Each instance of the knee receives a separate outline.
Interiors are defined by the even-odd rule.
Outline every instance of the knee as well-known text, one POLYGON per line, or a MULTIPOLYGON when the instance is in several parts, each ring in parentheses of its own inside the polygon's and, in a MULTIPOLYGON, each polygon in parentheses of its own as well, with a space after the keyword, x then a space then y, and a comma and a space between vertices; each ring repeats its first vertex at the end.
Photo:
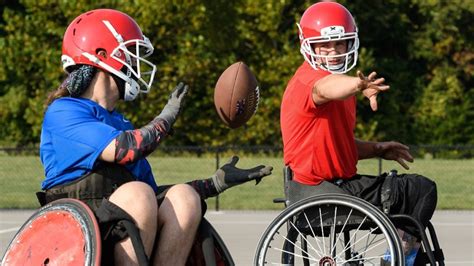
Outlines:
POLYGON ((109 200, 117 205, 123 209, 133 217, 136 218, 137 214, 140 216, 149 216, 151 220, 156 218, 158 208, 155 194, 152 188, 146 183, 137 181, 133 181, 125 184, 121 186, 110 196, 109 200))
POLYGON ((437 188, 435 182, 423 176, 419 175, 416 178, 417 184, 416 191, 416 195, 418 195, 417 200, 418 201, 414 209, 415 215, 422 224, 426 226, 428 222, 432 217, 435 211, 437 203, 437 188))
POLYGON ((422 191, 422 195, 423 195, 431 201, 437 202, 437 187, 435 182, 428 178, 420 175, 417 176, 418 180, 418 188, 421 193, 422 191))
POLYGON ((191 221, 195 222, 199 222, 202 216, 201 209, 201 200, 199 196, 195 190, 190 186, 186 184, 178 184, 170 188, 166 195, 166 197, 174 207, 175 211, 180 213, 180 216, 184 216, 191 221))

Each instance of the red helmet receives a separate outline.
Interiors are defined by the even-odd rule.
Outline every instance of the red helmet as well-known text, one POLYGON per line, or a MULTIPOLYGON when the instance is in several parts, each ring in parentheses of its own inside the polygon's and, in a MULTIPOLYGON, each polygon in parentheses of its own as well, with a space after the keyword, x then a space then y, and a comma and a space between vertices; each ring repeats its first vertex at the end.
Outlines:
POLYGON ((71 71, 71 66, 84 64, 93 66, 115 75, 126 82, 124 100, 133 100, 141 92, 147 93, 149 90, 153 81, 156 70, 156 66, 144 58, 153 54, 153 47, 148 39, 143 34, 140 28, 134 20, 129 16, 119 11, 110 9, 98 9, 84 13, 75 18, 68 27, 63 37, 62 54, 61 58, 63 69, 67 72, 71 71), (106 58, 96 56, 99 51, 105 51, 107 55, 106 58))
POLYGON ((304 13, 298 25, 301 45, 300 51, 303 55, 305 59, 314 69, 321 68, 334 73, 345 73, 352 69, 356 64, 358 55, 359 42, 357 32, 357 28, 353 17, 349 11, 341 4, 334 2, 319 2, 309 7, 304 13), (348 48, 346 53, 338 55, 321 55, 315 54, 312 44, 317 43, 333 41, 339 40, 348 40, 348 48), (329 65, 328 60, 341 58, 343 63, 336 65, 329 65))

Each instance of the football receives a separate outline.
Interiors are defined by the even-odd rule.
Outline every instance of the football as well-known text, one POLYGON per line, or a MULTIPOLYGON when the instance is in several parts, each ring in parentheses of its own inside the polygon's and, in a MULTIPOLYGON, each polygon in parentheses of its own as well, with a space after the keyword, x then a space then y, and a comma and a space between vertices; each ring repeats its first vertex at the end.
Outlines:
POLYGON ((214 101, 217 113, 223 122, 232 129, 237 128, 245 124, 257 110, 259 99, 259 89, 257 79, 245 63, 241 62, 237 62, 228 67, 220 76, 215 86, 214 97, 214 101))

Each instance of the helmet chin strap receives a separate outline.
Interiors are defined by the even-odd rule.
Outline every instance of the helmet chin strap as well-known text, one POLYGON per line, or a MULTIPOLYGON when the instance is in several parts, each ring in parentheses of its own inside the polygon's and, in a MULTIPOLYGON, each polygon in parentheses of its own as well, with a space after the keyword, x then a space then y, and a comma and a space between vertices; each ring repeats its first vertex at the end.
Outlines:
POLYGON ((120 99, 127 101, 132 101, 136 98, 139 93, 139 86, 137 82, 133 79, 131 79, 127 82, 115 74, 111 73, 119 91, 119 95, 120 99))
POLYGON ((134 78, 130 76, 130 70, 127 69, 124 65, 120 71, 121 72, 126 76, 129 77, 128 81, 125 80, 117 75, 113 73, 111 73, 114 80, 117 86, 119 91, 120 99, 127 101, 131 101, 135 99, 139 92, 136 88, 137 88, 138 84, 134 78))
POLYGON ((124 100, 125 96, 125 87, 126 85, 124 80, 116 75, 112 73, 111 73, 114 80, 117 86, 119 93, 119 98, 122 100, 124 100))
POLYGON ((125 84, 125 89, 124 100, 127 101, 132 101, 137 97, 140 92, 139 85, 134 79, 130 79, 128 83, 127 81, 125 84))

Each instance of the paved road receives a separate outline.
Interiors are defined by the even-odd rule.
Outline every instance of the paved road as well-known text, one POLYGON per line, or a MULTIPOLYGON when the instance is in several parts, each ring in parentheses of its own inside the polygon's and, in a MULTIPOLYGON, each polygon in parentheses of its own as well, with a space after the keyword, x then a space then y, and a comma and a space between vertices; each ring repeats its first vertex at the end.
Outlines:
MULTIPOLYGON (((207 219, 211 222, 226 243, 233 257, 236 264, 245 266, 252 265, 256 246, 260 237, 269 223, 279 212, 267 211, 256 212, 250 211, 234 211, 212 212, 206 214, 207 219)), ((446 258, 446 265, 467 265, 474 266, 474 212, 470 211, 437 211, 433 218, 433 222, 446 258)), ((0 253, 3 256, 7 246, 20 226, 33 212, 29 210, 2 210, 0 213, 0 253)))

